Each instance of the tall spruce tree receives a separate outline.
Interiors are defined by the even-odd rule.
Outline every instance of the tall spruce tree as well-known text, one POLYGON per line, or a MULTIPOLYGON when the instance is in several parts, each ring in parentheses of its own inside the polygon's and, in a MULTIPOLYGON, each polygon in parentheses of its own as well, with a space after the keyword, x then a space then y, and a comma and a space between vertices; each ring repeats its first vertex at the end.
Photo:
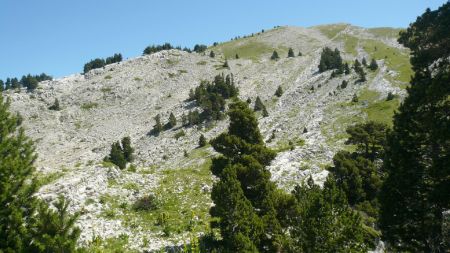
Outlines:
POLYGON ((211 141, 213 148, 223 156, 213 159, 211 171, 221 179, 214 185, 212 197, 215 205, 211 210, 212 216, 219 218, 219 225, 223 239, 223 244, 227 246, 228 250, 235 249, 241 244, 247 245, 246 250, 237 252, 275 252, 279 250, 282 244, 283 236, 280 223, 277 217, 277 204, 278 194, 274 183, 270 181, 270 172, 265 168, 275 156, 275 152, 265 147, 255 115, 245 102, 239 101, 231 105, 228 114, 230 118, 230 124, 227 133, 223 133, 211 141), (232 196, 239 200, 241 208, 229 200, 232 196), (229 224, 234 224, 234 229, 238 228, 237 233, 231 233, 229 224), (233 237, 238 236, 239 242, 233 237), (241 232, 242 228, 245 232, 241 232))
MULTIPOLYGON (((67 215, 65 219, 58 223, 61 227, 68 228, 65 230, 59 229, 55 230, 51 229, 52 224, 48 223, 46 219, 48 212, 46 212, 47 206, 44 202, 37 200, 34 196, 37 189, 36 181, 33 175, 35 169, 33 165, 36 158, 34 151, 34 144, 29 138, 25 136, 24 131, 20 126, 21 121, 19 116, 13 115, 9 112, 9 102, 4 100, 3 96, 0 96, 0 193, 0 252, 74 252, 72 247, 65 248, 71 250, 63 251, 54 251, 49 242, 64 242, 64 245, 75 245, 79 234, 77 229, 73 227, 73 222, 78 216, 67 215), (42 244, 40 240, 45 235, 46 243, 42 244), (72 233, 69 236, 66 232, 72 233)), ((57 205, 57 210, 61 210, 57 205)))
POLYGON ((292 48, 289 48, 288 53, 288 58, 292 57, 296 57, 295 56, 294 52, 292 48))
POLYGON ((450 1, 434 11, 428 10, 413 23, 409 27, 406 31, 400 33, 399 42, 411 50, 411 62, 414 73, 408 92, 408 96, 401 105, 398 112, 394 117, 394 125, 392 134, 388 138, 384 166, 389 175, 383 186, 381 194, 381 207, 380 224, 384 238, 395 251, 424 252, 446 252, 443 241, 443 213, 450 208, 450 119, 449 115, 450 107, 450 52, 448 42, 450 38, 450 1))
POLYGON ((127 136, 127 137, 122 138, 121 142, 123 155, 125 160, 128 162, 132 162, 134 159, 133 152, 134 154, 134 148, 132 148, 131 143, 131 138, 127 136))

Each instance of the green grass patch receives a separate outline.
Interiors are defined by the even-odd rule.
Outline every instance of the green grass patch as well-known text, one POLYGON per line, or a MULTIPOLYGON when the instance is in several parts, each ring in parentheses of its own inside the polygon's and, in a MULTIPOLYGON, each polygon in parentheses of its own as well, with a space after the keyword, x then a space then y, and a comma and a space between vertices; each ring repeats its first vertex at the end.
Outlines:
POLYGON ((136 77, 132 80, 137 81, 142 81, 143 79, 139 77, 136 77))
MULTIPOLYGON (((261 55, 266 54, 270 54, 273 52, 274 48, 265 44, 265 43, 260 42, 253 38, 250 38, 242 40, 226 42, 216 47, 224 54, 226 59, 234 59, 236 54, 238 54, 240 58, 246 59, 257 60, 259 59, 261 55)), ((279 53, 280 56, 280 52, 279 53)))
POLYGON ((350 35, 342 34, 344 35, 339 35, 336 40, 343 41, 344 45, 345 52, 354 56, 358 55, 357 54, 357 50, 356 49, 358 45, 358 38, 355 37, 350 35))
POLYGON ((368 29, 369 32, 374 35, 378 37, 385 38, 385 37, 392 38, 398 38, 399 36, 399 32, 404 29, 397 28, 381 27, 377 28, 372 28, 368 29))
POLYGON ((338 33, 344 30, 348 25, 346 24, 333 24, 335 25, 330 25, 318 26, 314 27, 316 28, 322 33, 326 36, 331 39, 335 37, 338 33))
POLYGON ((298 137, 296 137, 289 140, 281 140, 277 142, 277 145, 275 149, 273 149, 277 152, 282 152, 290 150, 292 150, 296 147, 299 146, 303 146, 305 143, 306 142, 302 139, 298 137))
POLYGON ((199 65, 205 65, 208 63, 205 61, 200 61, 195 64, 199 65))
POLYGON ((89 110, 94 109, 98 107, 98 103, 92 102, 87 102, 89 103, 85 103, 81 105, 81 109, 85 110, 89 110))
POLYGON ((369 104, 369 106, 363 110, 363 111, 367 113, 368 119, 371 120, 387 124, 387 125, 392 126, 394 113, 400 104, 399 100, 398 99, 394 99, 389 101, 383 100, 382 100, 369 104))
POLYGON ((112 76, 111 75, 108 75, 103 78, 107 80, 112 79, 112 76))
POLYGON ((101 92, 106 93, 110 93, 112 90, 112 88, 110 87, 103 87, 102 89, 101 87, 101 92))
POLYGON ((36 181, 38 188, 43 187, 41 186, 47 185, 55 181, 60 178, 64 175, 64 172, 59 171, 57 172, 48 173, 44 174, 40 174, 36 177, 36 181))
POLYGON ((410 62, 409 55, 409 51, 405 50, 401 50, 387 45, 382 42, 374 40, 362 40, 364 50, 373 58, 377 60, 384 59, 387 66, 392 70, 393 70, 399 73, 394 79, 401 82, 405 85, 410 82, 410 78, 413 74, 410 62))

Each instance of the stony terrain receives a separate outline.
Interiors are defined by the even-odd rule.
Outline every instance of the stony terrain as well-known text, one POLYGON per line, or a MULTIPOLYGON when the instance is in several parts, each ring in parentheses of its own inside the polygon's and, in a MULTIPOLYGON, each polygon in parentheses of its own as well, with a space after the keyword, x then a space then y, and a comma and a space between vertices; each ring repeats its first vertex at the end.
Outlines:
POLYGON ((12 92, 6 94, 12 99, 12 108, 23 116, 26 133, 36 141, 38 175, 44 185, 38 195, 51 202, 60 193, 71 199, 71 209, 82 213, 78 224, 82 229, 81 244, 99 243, 106 248, 119 245, 135 251, 154 250, 188 241, 194 234, 208 232, 210 199, 209 194, 213 179, 208 169, 210 158, 214 153, 211 147, 197 148, 198 137, 203 133, 209 140, 227 128, 227 120, 214 122, 202 127, 183 128, 180 123, 182 114, 187 114, 195 105, 185 101, 191 88, 195 88, 202 80, 212 80, 215 75, 233 73, 242 99, 261 97, 269 112, 269 117, 259 117, 260 128, 269 146, 279 151, 270 168, 274 181, 287 190, 311 174, 319 184, 327 175, 325 168, 329 165, 335 152, 343 147, 346 126, 368 119, 390 123, 390 118, 403 97, 410 72, 409 53, 396 42, 397 30, 388 28, 366 29, 343 24, 307 28, 293 27, 281 27, 210 47, 205 54, 189 53, 176 50, 163 51, 150 55, 138 57, 91 71, 85 75, 77 74, 52 81, 42 82, 34 93, 12 92), (375 72, 366 69, 368 81, 359 84, 355 73, 330 79, 331 72, 317 73, 321 49, 326 46, 339 48, 345 61, 352 62, 357 58, 376 59, 380 68, 375 72), (129 169, 122 171, 101 162, 109 152, 111 144, 129 135, 136 150, 136 160, 129 169), (177 128, 162 133, 156 137, 148 134, 154 123, 154 116, 160 114, 166 122, 171 112, 178 118, 177 128), (132 207, 135 200, 150 194, 156 196, 160 203, 160 209, 149 212, 135 211, 132 207), (163 213, 169 216, 170 233, 157 224, 157 219, 163 213), (55 99, 59 100, 63 110, 53 111, 47 109, 55 99), (302 56, 286 58, 289 46, 293 48, 296 54, 301 50, 302 56), (269 60, 274 49, 282 57, 277 61, 269 60), (282 86, 284 93, 280 98, 273 95, 278 86, 282 86), (386 101, 388 91, 397 94, 397 99, 386 101), (345 89, 337 88, 344 79, 350 83, 345 89), (360 98, 357 103, 350 102, 355 93, 360 98), (173 136, 183 130, 185 135, 177 139, 173 136), (208 57, 210 49, 217 53, 215 58, 208 57), (221 67, 228 58, 229 69, 221 67))

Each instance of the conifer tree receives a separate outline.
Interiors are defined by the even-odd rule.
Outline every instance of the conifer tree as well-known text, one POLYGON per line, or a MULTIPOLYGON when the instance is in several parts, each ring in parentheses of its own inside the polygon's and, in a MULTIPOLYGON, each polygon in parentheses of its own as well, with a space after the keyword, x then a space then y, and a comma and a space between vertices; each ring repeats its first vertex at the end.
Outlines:
POLYGON ((279 55, 278 55, 277 51, 273 51, 273 53, 271 57, 271 60, 278 60, 279 59, 279 55))
POLYGON ((291 57, 295 57, 295 56, 294 52, 292 48, 289 48, 288 53, 288 58, 291 57))
POLYGON ((283 90, 281 86, 278 86, 277 90, 276 90, 275 94, 277 97, 281 97, 283 93, 283 90))
POLYGON ((229 65, 227 60, 226 59, 223 65, 224 68, 229 68, 229 65))
POLYGON ((236 52, 235 58, 238 59, 240 58, 238 54, 236 52))
POLYGON ((411 50, 411 62, 414 75, 408 89, 408 96, 400 106, 398 112, 394 117, 394 128, 388 138, 384 163, 384 169, 388 172, 388 176, 383 185, 380 200, 381 205, 380 224, 383 233, 383 237, 396 252, 444 252, 449 249, 444 247, 443 236, 443 213, 450 209, 450 133, 449 129, 450 121, 448 114, 450 107, 449 99, 450 93, 450 60, 448 42, 450 38, 450 3, 448 2, 432 12, 429 8, 405 31, 400 33, 399 42, 411 50))
POLYGON ((165 126, 165 129, 170 129, 176 126, 177 122, 176 118, 173 113, 170 113, 169 117, 168 122, 165 126))
POLYGON ((329 176, 324 184, 323 190, 313 182, 312 178, 309 179, 306 185, 296 187, 293 193, 295 198, 295 209, 290 213, 291 237, 292 243, 290 247, 290 252, 367 252, 372 246, 370 241, 374 239, 362 224, 360 216, 348 206, 345 195, 335 184, 333 178, 329 176))
POLYGON ((370 64, 369 67, 372 71, 375 71, 378 67, 378 65, 375 59, 372 59, 370 64))
MULTIPOLYGON (((46 213, 42 211, 46 204, 37 200, 34 195, 37 189, 36 181, 33 175, 35 169, 33 164, 36 158, 34 151, 34 144, 29 138, 25 136, 24 131, 20 126, 20 117, 12 115, 9 111, 9 101, 5 102, 3 96, 0 96, 0 140, 0 232, 0 252, 36 252, 40 236, 45 235, 47 241, 64 241, 66 245, 75 245, 78 238, 77 230, 73 226, 72 220, 76 220, 76 216, 65 216, 69 218, 59 223, 63 227, 68 228, 68 230, 52 230, 52 233, 47 233, 48 229, 51 225, 45 221, 46 213), (66 237, 66 231, 73 231, 70 236, 66 237), (47 224, 43 227, 38 225, 40 224, 47 224)), ((56 252, 51 250, 43 250, 40 252, 56 252)))
POLYGON ((362 61, 362 65, 365 67, 367 67, 367 62, 365 57, 363 57, 362 61))
POLYGON ((161 122, 161 118, 160 114, 157 114, 154 119, 155 119, 155 125, 153 126, 152 133, 156 135, 160 135, 158 134, 163 130, 163 126, 161 122))
POLYGON ((211 49, 209 56, 212 58, 216 57, 215 56, 214 50, 213 52, 211 49))
POLYGON ((340 86, 341 89, 345 89, 347 87, 348 83, 346 80, 343 80, 340 86))
POLYGON ((345 75, 351 74, 350 73, 350 69, 348 63, 345 63, 344 66, 344 71, 345 75))
POLYGON ((302 54, 299 50, 298 56, 302 56, 302 54))
POLYGON ((276 252, 282 240, 281 226, 277 218, 276 202, 278 194, 274 183, 270 181, 270 172, 265 168, 275 156, 274 152, 265 146, 258 128, 258 123, 253 112, 245 102, 240 101, 230 105, 229 112, 230 122, 228 133, 223 133, 210 142, 216 151, 223 155, 214 159, 211 169, 214 175, 220 178, 219 182, 214 185, 212 197, 215 205, 211 210, 212 216, 220 218, 219 226, 223 237, 223 242, 230 250, 245 245, 246 252, 276 252), (237 233, 232 230, 233 226, 238 229, 237 233))
POLYGON ((258 95, 255 101, 254 110, 255 111, 260 111, 264 109, 265 107, 261 100, 259 96, 258 95))
POLYGON ((0 96, 0 130, 0 162, 0 247, 0 251, 5 252, 25 252, 32 239, 28 231, 30 229, 29 225, 33 223, 33 217, 31 216, 35 211, 36 205, 36 201, 33 195, 36 191, 36 185, 34 181, 26 182, 32 178, 35 169, 33 165, 36 158, 33 142, 25 136, 24 131, 20 126, 18 117, 12 115, 9 111, 9 101, 5 102, 3 96, 0 96))
POLYGON ((206 146, 207 142, 207 141, 204 135, 202 133, 199 138, 199 147, 203 147, 206 146))
POLYGON ((47 109, 52 110, 58 111, 60 110, 60 106, 59 101, 56 97, 55 100, 53 104, 54 105, 52 105, 47 109))
POLYGON ((359 99, 356 93, 355 93, 352 98, 352 102, 355 103, 356 103, 360 100, 359 99))
POLYGON ((129 136, 122 138, 121 143, 123 155, 126 162, 132 162, 134 159, 133 155, 134 151, 134 148, 131 147, 131 140, 129 136))
POLYGON ((108 158, 109 161, 116 165, 121 169, 125 169, 126 168, 126 164, 127 162, 125 158, 124 153, 121 146, 119 142, 116 142, 112 144, 110 154, 108 158))
POLYGON ((63 196, 59 196, 58 200, 55 204, 55 210, 50 209, 47 204, 41 202, 38 209, 38 215, 37 222, 34 224, 32 232, 33 236, 33 243, 32 241, 30 252, 77 252, 76 246, 81 230, 77 227, 75 227, 75 223, 79 216, 79 212, 72 215, 68 212, 69 202, 63 196))
POLYGON ((3 80, 0 79, 0 91, 6 90, 5 89, 3 80))

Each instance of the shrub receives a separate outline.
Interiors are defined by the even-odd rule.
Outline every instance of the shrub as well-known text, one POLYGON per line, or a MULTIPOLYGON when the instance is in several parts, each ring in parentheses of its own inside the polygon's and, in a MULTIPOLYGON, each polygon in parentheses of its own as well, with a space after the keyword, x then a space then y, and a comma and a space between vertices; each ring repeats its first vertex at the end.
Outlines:
POLYGON ((279 55, 278 55, 277 51, 273 51, 273 53, 271 57, 271 60, 278 60, 279 59, 279 55))
POLYGON ((151 211, 155 210, 159 208, 159 203, 156 197, 156 196, 149 194, 137 199, 133 206, 133 209, 137 211, 151 211))

